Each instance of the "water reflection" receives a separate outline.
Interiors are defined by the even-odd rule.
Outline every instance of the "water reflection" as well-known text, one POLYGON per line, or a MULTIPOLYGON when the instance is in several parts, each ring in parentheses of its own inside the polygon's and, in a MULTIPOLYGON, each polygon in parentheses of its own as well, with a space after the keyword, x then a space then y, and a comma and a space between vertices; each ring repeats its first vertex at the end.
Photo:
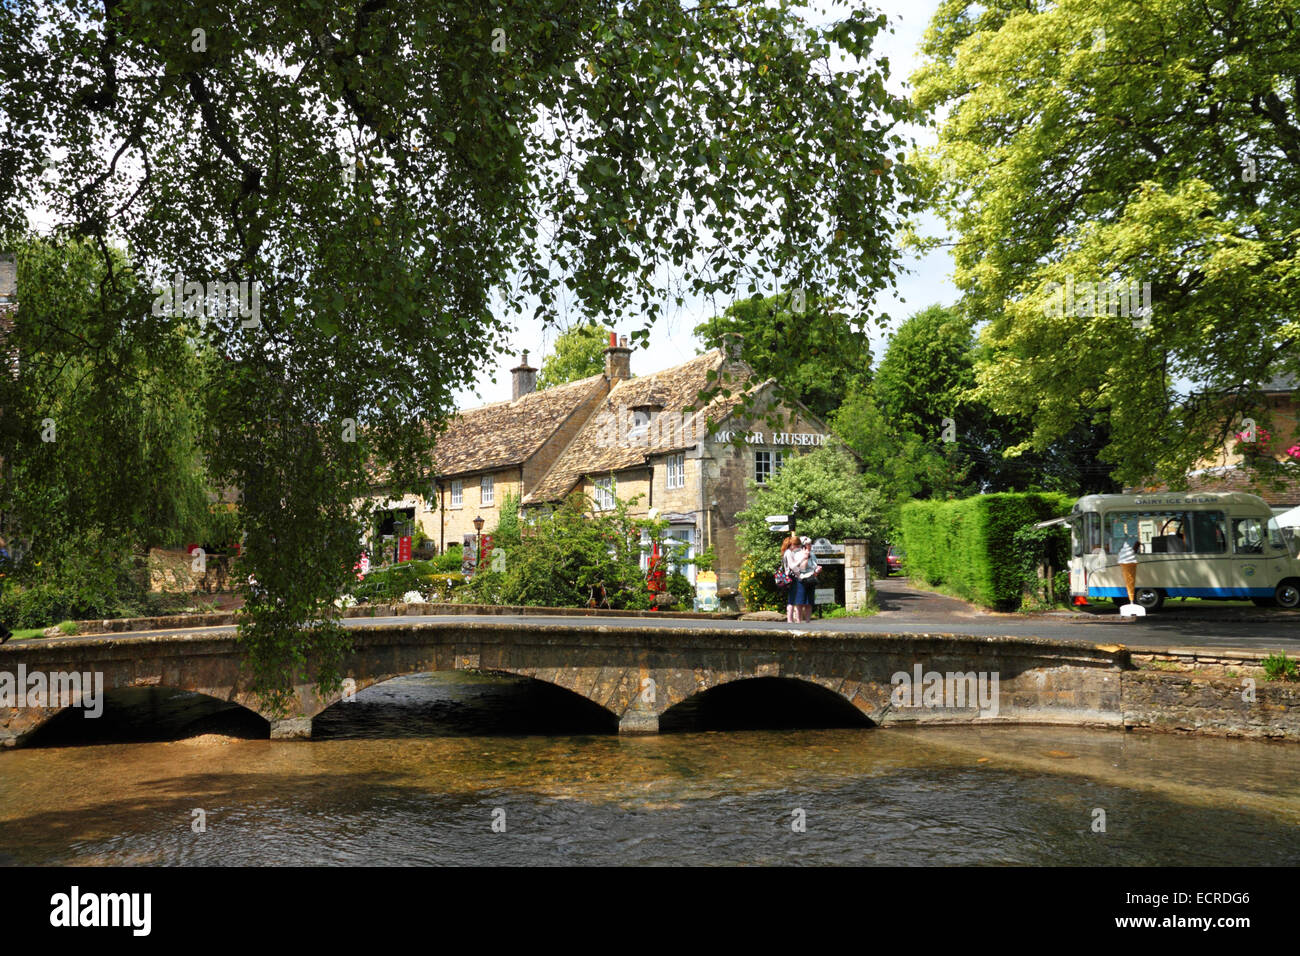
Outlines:
POLYGON ((386 864, 743 863, 1213 864, 1300 864, 1300 803, 1295 746, 1062 728, 815 729, 687 732, 640 738, 618 737, 571 697, 540 684, 457 672, 393 680, 321 715, 312 743, 275 742, 210 734, 179 741, 19 750, 0 756, 0 863, 386 864), (192 809, 207 811, 207 833, 191 832, 192 809), (1106 833, 1091 830, 1096 807, 1106 810, 1106 833), (790 829, 795 809, 806 814, 807 833, 790 829), (494 810, 505 811, 506 833, 492 830, 494 810))

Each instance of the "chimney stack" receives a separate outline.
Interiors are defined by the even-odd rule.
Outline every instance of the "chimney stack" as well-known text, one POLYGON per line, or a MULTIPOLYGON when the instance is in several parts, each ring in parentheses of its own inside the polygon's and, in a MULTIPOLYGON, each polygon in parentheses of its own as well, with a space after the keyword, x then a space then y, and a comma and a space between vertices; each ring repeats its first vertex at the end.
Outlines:
POLYGON ((12 253, 0 253, 0 304, 12 304, 16 299, 17 288, 16 281, 16 255, 12 253))
POLYGON ((528 365, 528 353, 525 349, 521 354, 521 364, 512 370, 512 400, 516 400, 535 391, 536 383, 537 369, 528 365))
POLYGON ((626 336, 619 338, 615 332, 609 332, 609 347, 605 350, 606 364, 605 374, 613 382, 630 378, 630 358, 631 350, 627 345, 626 336))

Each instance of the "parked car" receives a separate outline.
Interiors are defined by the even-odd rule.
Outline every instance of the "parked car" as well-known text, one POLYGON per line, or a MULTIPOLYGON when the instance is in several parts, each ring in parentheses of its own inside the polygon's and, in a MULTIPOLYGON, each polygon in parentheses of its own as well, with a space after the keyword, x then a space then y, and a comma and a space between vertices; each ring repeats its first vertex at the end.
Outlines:
POLYGON ((897 572, 902 573, 902 563, 906 553, 899 547, 895 545, 890 545, 887 551, 886 558, 886 572, 887 576, 897 572))

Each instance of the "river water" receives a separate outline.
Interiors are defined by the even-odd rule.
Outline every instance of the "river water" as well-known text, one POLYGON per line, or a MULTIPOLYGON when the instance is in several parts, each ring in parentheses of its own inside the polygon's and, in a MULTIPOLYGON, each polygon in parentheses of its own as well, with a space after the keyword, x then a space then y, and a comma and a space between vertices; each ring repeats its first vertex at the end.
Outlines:
POLYGON ((154 690, 147 700, 121 700, 98 722, 69 714, 30 748, 0 753, 0 863, 11 864, 1050 864, 1300 865, 1300 749, 1290 744, 1042 727, 698 729, 641 738, 610 735, 585 707, 536 682, 455 672, 403 678, 369 689, 317 719, 312 742, 280 742, 246 737, 264 731, 238 711, 201 714, 211 703, 194 695, 154 690), (165 735, 200 734, 177 740, 114 743, 147 727, 165 735))

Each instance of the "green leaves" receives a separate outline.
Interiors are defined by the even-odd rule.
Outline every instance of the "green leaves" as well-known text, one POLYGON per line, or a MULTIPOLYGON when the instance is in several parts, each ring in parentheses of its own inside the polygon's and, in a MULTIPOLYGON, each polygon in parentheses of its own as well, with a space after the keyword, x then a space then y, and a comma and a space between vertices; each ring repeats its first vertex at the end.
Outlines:
POLYGON ((937 175, 939 204, 955 234, 956 280, 966 294, 966 311, 989 322, 983 336, 991 351, 978 370, 979 395, 1000 413, 1020 415, 1034 424, 1030 447, 1038 449, 1102 420, 1110 425, 1105 456, 1129 483, 1159 478, 1177 482, 1216 451, 1235 420, 1262 408, 1255 384, 1280 374, 1300 372, 1300 344, 1292 319, 1300 305, 1296 258, 1300 242, 1300 113, 1294 3, 1279 0, 1220 9, 1188 0, 1171 0, 1139 10, 1121 0, 1054 4, 990 3, 971 15, 963 2, 942 5, 924 47, 931 59, 914 77, 919 108, 950 108, 930 170, 937 175), (1109 281, 1151 283, 1153 307, 1148 329, 1121 315, 1045 310, 1044 289, 1068 279, 1083 284, 1109 281))

